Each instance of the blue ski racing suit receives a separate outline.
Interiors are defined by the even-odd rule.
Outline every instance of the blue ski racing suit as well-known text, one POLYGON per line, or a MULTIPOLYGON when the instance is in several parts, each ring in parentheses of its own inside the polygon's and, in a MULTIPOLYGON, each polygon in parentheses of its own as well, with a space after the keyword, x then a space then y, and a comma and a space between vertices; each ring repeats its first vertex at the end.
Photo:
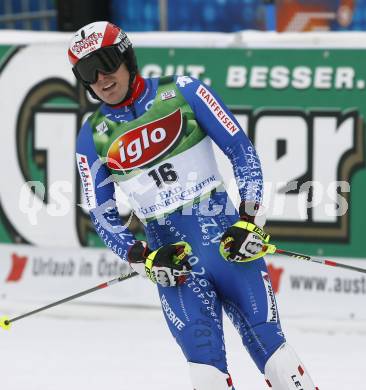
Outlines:
POLYGON ((282 332, 275 299, 264 258, 245 263, 226 262, 218 251, 221 235, 240 218, 226 192, 213 154, 212 141, 220 148, 231 162, 241 201, 262 202, 263 180, 259 159, 253 146, 238 122, 214 91, 199 81, 188 76, 142 79, 143 85, 142 91, 129 105, 111 106, 104 104, 86 121, 78 135, 76 155, 87 207, 96 230, 106 244, 123 260, 127 260, 127 252, 136 239, 129 229, 122 224, 117 211, 114 186, 118 185, 127 196, 134 213, 143 223, 148 245, 153 250, 170 243, 185 241, 191 245, 192 251, 189 261, 192 267, 191 275, 185 284, 170 288, 158 286, 161 303, 168 327, 189 362, 211 365, 224 373, 228 372, 223 334, 223 309, 231 320, 259 370, 263 373, 266 362, 285 340, 282 332))

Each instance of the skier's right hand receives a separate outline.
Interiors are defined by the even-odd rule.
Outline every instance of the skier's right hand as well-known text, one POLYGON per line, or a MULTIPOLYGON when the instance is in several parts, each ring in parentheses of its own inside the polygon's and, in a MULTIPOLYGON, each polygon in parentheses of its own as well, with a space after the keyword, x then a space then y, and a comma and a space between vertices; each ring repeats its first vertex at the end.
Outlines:
POLYGON ((152 252, 145 241, 136 241, 130 249, 128 253, 128 260, 132 268, 141 275, 146 275, 155 283, 157 283, 165 287, 171 287, 185 283, 189 276, 192 268, 188 261, 187 257, 191 252, 191 248, 189 244, 183 241, 163 246, 152 252))

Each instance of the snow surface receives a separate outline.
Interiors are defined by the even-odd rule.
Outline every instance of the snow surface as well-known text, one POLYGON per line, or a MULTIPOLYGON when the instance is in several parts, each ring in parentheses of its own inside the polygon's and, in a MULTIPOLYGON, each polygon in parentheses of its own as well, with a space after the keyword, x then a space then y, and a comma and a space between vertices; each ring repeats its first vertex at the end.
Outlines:
MULTIPOLYGON (((13 390, 97 390, 103 388, 148 390, 191 390, 187 366, 183 356, 169 333, 161 311, 157 309, 90 305, 69 303, 14 323, 8 332, 0 328, 0 389, 13 390)), ((297 351, 321 390, 339 390, 366 389, 364 379, 366 340, 366 323, 358 321, 320 321, 315 319, 283 318, 282 324, 288 340, 297 351)), ((262 377, 243 348, 234 328, 225 319, 227 350, 230 369, 237 390, 253 390, 268 389, 262 377)), ((0 315, 16 316, 31 308, 2 304, 0 315)))

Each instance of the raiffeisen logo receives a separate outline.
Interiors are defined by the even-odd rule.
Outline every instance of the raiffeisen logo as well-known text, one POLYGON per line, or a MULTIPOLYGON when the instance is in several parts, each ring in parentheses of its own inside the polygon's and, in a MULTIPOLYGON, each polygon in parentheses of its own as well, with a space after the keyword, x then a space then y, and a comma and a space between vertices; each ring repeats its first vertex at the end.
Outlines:
POLYGON ((165 117, 128 131, 114 140, 109 149, 107 154, 108 158, 108 168, 116 170, 128 170, 145 165, 162 155, 171 147, 180 136, 182 128, 182 117, 180 109, 165 117))
POLYGON ((200 85, 196 92, 196 94, 204 103, 209 109, 215 117, 229 134, 232 136, 236 134, 240 129, 231 119, 225 112, 224 108, 220 104, 204 86, 200 85))

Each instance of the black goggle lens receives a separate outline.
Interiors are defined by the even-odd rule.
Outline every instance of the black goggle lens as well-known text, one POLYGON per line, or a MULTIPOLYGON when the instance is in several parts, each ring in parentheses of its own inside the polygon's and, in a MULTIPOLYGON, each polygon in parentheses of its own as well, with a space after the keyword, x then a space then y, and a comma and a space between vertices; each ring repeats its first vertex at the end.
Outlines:
POLYGON ((106 48, 100 49, 90 55, 80 60, 74 67, 76 72, 85 83, 89 84, 93 84, 97 81, 98 77, 98 72, 105 74, 110 74, 115 72, 123 62, 123 56, 121 52, 117 46, 111 46, 106 48))

